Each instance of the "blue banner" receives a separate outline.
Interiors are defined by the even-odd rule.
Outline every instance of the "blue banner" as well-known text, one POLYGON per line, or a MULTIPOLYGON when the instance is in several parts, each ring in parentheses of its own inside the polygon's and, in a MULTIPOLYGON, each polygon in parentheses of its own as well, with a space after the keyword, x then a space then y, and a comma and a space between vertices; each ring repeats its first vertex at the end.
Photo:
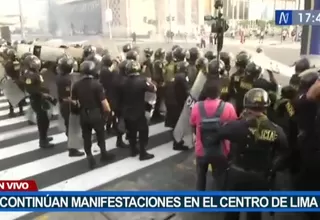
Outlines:
POLYGON ((151 192, 145 191, 139 192, 133 191, 109 192, 92 192, 29 192, 9 193, 5 192, 0 194, 0 212, 13 211, 52 212, 320 212, 320 192, 236 192, 174 192, 151 192))

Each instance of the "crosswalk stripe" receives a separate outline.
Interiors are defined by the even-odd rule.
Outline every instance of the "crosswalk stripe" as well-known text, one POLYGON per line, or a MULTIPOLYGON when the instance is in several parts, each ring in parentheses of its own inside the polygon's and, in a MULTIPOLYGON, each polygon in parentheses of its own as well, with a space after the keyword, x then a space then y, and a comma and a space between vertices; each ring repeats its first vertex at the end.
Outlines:
MULTIPOLYGON (((93 189, 135 172, 153 165, 180 153, 181 152, 172 150, 171 133, 169 128, 165 127, 163 122, 149 125, 149 139, 148 152, 155 154, 155 158, 147 161, 140 161, 137 157, 133 158, 129 157, 129 149, 121 149, 116 147, 116 137, 107 137, 106 142, 107 151, 116 155, 116 159, 108 164, 98 163, 98 167, 92 171, 88 169, 86 157, 79 157, 69 158, 67 152, 67 137, 58 128, 58 121, 51 121, 50 126, 49 133, 53 140, 55 147, 51 149, 40 149, 39 146, 38 134, 36 125, 28 125, 24 116, 12 118, 8 118, 8 104, 5 110, 0 110, 0 180, 23 180, 27 179, 36 180, 39 190, 44 191, 52 190, 71 191, 79 190, 84 191, 93 189), (1 111, 6 112, 6 114, 1 115, 1 111)), ((0 213, 0 220, 11 220, 28 216, 29 212, 0 213)), ((100 151, 95 138, 93 138, 93 144, 92 148, 93 154, 97 162, 99 161, 99 155, 100 151)), ((6 103, 6 99, 1 96, 0 103, 6 103)))
MULTIPOLYGON (((83 159, 82 157, 68 158, 66 151, 58 154, 38 160, 34 161, 15 167, 1 171, 0 172, 0 180, 5 180, 24 179, 30 176, 33 176, 38 174, 44 172, 63 166, 67 165, 74 162, 79 161, 83 159)), ((110 150, 116 149, 116 137, 112 137, 106 141, 106 147, 107 151, 112 151, 110 150)), ((150 136, 165 132, 169 129, 159 125, 155 125, 156 129, 151 129, 150 136)), ((93 146, 94 156, 100 153, 99 147, 97 146, 97 142, 93 146), (94 151, 95 148, 98 151, 94 151)), ((65 137, 64 140, 59 142, 64 142, 68 140, 65 137)))

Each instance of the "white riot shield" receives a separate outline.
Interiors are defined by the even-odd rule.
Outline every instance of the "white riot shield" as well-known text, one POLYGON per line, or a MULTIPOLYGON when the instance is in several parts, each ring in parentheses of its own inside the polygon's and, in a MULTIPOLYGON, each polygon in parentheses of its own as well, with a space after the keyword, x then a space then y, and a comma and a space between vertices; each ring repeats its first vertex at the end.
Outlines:
MULTIPOLYGON (((82 148, 83 144, 83 140, 82 135, 80 123, 80 117, 81 116, 70 113, 69 120, 68 140, 68 148, 78 149, 82 148)), ((72 73, 71 76, 71 80, 73 84, 79 80, 83 77, 80 73, 72 73)))
POLYGON ((0 80, 4 79, 6 73, 5 70, 4 66, 1 64, 0 65, 0 80))
POLYGON ((26 112, 25 116, 27 120, 34 123, 35 124, 37 124, 36 115, 31 106, 30 106, 26 112))
POLYGON ((12 79, 8 78, 4 78, 1 82, 1 89, 2 89, 5 96, 12 106, 17 106, 19 102, 26 98, 27 94, 18 87, 18 86, 12 79))
POLYGON ((33 53, 33 51, 34 45, 22 44, 18 44, 17 47, 17 57, 20 58, 21 58, 22 55, 26 53, 33 53))
POLYGON ((189 95, 186 101, 183 109, 181 113, 178 121, 174 129, 173 133, 174 139, 178 142, 179 142, 184 139, 184 137, 188 136, 192 134, 192 128, 189 122, 191 120, 189 120, 192 108, 197 101, 205 83, 207 79, 207 77, 200 71, 198 74, 196 79, 189 93, 189 95))
POLYGON ((149 122, 153 115, 154 109, 156 102, 157 98, 156 93, 146 92, 145 95, 145 102, 147 107, 146 108, 145 115, 147 119, 148 123, 149 122))

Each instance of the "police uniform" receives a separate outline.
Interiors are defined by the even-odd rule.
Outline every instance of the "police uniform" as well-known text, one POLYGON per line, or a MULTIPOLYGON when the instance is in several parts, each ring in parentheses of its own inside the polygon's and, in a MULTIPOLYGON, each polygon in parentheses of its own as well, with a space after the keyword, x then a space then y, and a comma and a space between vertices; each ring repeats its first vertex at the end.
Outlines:
MULTIPOLYGON (((21 90, 24 90, 23 85, 23 83, 19 81, 20 75, 20 65, 17 59, 16 58, 16 53, 14 49, 11 49, 9 48, 4 51, 6 59, 7 59, 4 65, 5 70, 7 75, 13 80, 14 80, 21 90)), ((18 103, 19 111, 19 115, 24 115, 23 108, 23 106, 26 104, 24 99, 18 103)), ((15 116, 14 112, 14 108, 8 100, 9 108, 9 117, 13 117, 15 116)))
POLYGON ((187 51, 186 59, 189 64, 188 69, 188 73, 189 87, 191 88, 193 85, 197 77, 198 73, 198 71, 196 67, 196 62, 200 56, 200 52, 199 48, 195 47, 190 49, 189 49, 188 53, 187 51))
MULTIPOLYGON (((58 93, 58 98, 60 109, 61 116, 63 117, 66 132, 66 136, 68 136, 69 118, 71 105, 70 107, 71 101, 71 90, 72 82, 70 77, 70 73, 74 70, 73 69, 75 62, 76 61, 72 58, 67 57, 63 57, 58 60, 57 64, 57 68, 58 76, 56 81, 58 93)), ((70 148, 72 149, 68 149, 70 157, 81 156, 85 154, 77 149, 74 149, 70 148)))
MULTIPOLYGON (((174 109, 170 110, 168 108, 167 114, 173 114, 173 118, 171 115, 171 119, 174 126, 172 127, 174 128, 179 119, 180 115, 182 111, 186 100, 189 94, 189 87, 187 73, 188 75, 188 62, 184 61, 181 61, 176 64, 176 72, 175 77, 173 83, 173 94, 170 98, 175 100, 176 105, 174 109)), ((182 140, 175 140, 174 138, 173 143, 173 149, 176 150, 182 151, 190 149, 188 147, 184 145, 184 141, 182 140)), ((168 119, 170 119, 169 116, 168 119)))
POLYGON ((37 123, 39 135, 39 144, 41 148, 49 148, 55 146, 49 142, 53 139, 47 136, 48 131, 49 127, 49 120, 48 116, 47 111, 50 107, 49 103, 56 104, 56 100, 49 95, 48 89, 44 87, 43 83, 43 79, 39 72, 41 66, 41 62, 35 55, 30 55, 25 58, 25 63, 27 63, 27 70, 24 75, 25 85, 25 90, 29 93, 30 97, 30 103, 33 110, 36 114, 37 123))
MULTIPOLYGON (((229 122, 220 128, 216 135, 217 140, 231 140, 230 163, 227 170, 225 178, 225 189, 231 191, 265 191, 271 189, 276 172, 285 168, 288 154, 288 145, 287 140, 282 128, 271 122, 263 113, 269 105, 270 101, 267 92, 262 89, 255 88, 248 91, 244 98, 244 104, 246 114, 243 114, 240 120, 229 122)), ((225 213, 224 220, 240 220, 240 213, 225 213)), ((247 213, 247 219, 252 220, 261 220, 261 213, 247 213)))
POLYGON ((117 138, 116 145, 117 147, 122 148, 127 147, 123 141, 122 138, 122 133, 118 128, 117 130, 118 126, 117 122, 120 120, 120 108, 119 97, 118 97, 121 81, 121 77, 122 77, 119 73, 117 68, 115 68, 117 64, 115 63, 114 62, 109 54, 108 54, 102 57, 102 65, 100 75, 100 81, 104 89, 106 98, 109 101, 112 113, 108 115, 107 127, 107 131, 109 132, 111 131, 111 127, 115 130, 117 134, 117 138))
MULTIPOLYGON (((228 93, 225 96, 225 86, 226 88, 225 82, 226 80, 224 76, 225 69, 225 65, 223 61, 221 60, 213 59, 208 65, 208 70, 207 79, 204 86, 203 87, 205 88, 207 84, 213 84, 213 83, 220 86, 221 91, 220 95, 222 100, 226 101, 228 93)), ((203 89, 200 94, 198 100, 201 101, 205 100, 207 98, 203 89)))
POLYGON ((92 146, 92 130, 95 130, 97 139, 97 143, 100 149, 101 154, 100 159, 102 162, 106 162, 113 158, 113 155, 107 153, 106 149, 105 140, 104 125, 105 121, 104 112, 102 108, 102 102, 106 100, 103 88, 98 80, 94 79, 93 75, 95 75, 96 67, 95 63, 92 61, 84 61, 80 66, 80 72, 86 76, 75 83, 72 88, 72 99, 74 103, 78 103, 80 118, 80 123, 82 131, 82 135, 84 143, 84 149, 88 160, 89 166, 91 169, 95 168, 96 164, 94 157, 93 157, 91 148, 92 146))
MULTIPOLYGON (((295 189, 299 191, 320 191, 320 183, 318 175, 320 171, 320 157, 319 140, 320 134, 319 127, 320 129, 319 114, 319 104, 315 101, 307 98, 306 94, 310 87, 316 82, 319 77, 319 72, 315 71, 306 71, 306 74, 302 73, 298 76, 300 76, 297 99, 295 100, 294 105, 295 110, 298 129, 298 147, 301 161, 299 162, 300 168, 295 180, 295 189)), ((320 213, 306 213, 309 220, 315 220, 320 218, 320 213)))
POLYGON ((85 47, 84 45, 83 51, 82 60, 84 60, 89 56, 91 55, 95 55, 97 51, 97 48, 91 45, 86 45, 85 47))
POLYGON ((153 78, 154 74, 154 70, 152 60, 153 50, 150 48, 145 48, 144 51, 144 53, 146 60, 143 61, 141 65, 142 67, 142 75, 147 76, 145 77, 153 78))
POLYGON ((145 114, 145 92, 156 92, 156 88, 152 83, 148 82, 146 78, 140 75, 141 67, 138 61, 130 60, 127 62, 126 69, 127 77, 125 77, 121 85, 120 98, 122 100, 121 107, 121 115, 124 119, 127 132, 127 136, 129 141, 130 146, 131 156, 133 157, 139 154, 139 160, 146 160, 150 159, 154 157, 154 155, 147 153, 146 148, 148 143, 149 135, 149 129, 147 121, 145 114), (139 151, 137 148, 137 136, 139 132, 139 151))
POLYGON ((154 55, 153 70, 154 71, 152 79, 155 83, 157 87, 157 99, 153 115, 153 118, 160 118, 162 113, 160 108, 162 103, 163 103, 165 94, 165 64, 166 66, 165 59, 165 50, 161 48, 160 48, 155 51, 154 55))
MULTIPOLYGON (((243 94, 239 92, 240 88, 240 81, 243 76, 244 78, 245 73, 245 69, 247 65, 250 61, 250 56, 248 53, 244 52, 240 52, 236 57, 236 61, 235 63, 237 70, 237 71, 231 75, 230 80, 229 89, 230 97, 235 100, 235 102, 241 105, 243 98, 243 94)), ((238 114, 241 110, 241 108, 239 111, 236 109, 238 114)))
POLYGON ((301 59, 300 59, 294 63, 295 69, 295 74, 292 75, 289 81, 289 85, 290 85, 297 90, 298 90, 299 86, 300 76, 299 78, 300 73, 301 73, 306 70, 310 68, 311 67, 310 62, 307 58, 303 58, 301 59))

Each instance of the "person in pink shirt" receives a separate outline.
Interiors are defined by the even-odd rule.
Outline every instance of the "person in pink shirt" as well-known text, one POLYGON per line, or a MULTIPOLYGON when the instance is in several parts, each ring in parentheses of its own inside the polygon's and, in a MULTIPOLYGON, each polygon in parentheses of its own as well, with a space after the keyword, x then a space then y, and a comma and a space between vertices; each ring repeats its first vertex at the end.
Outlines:
MULTIPOLYGON (((204 156, 204 151, 203 146, 201 140, 201 132, 200 130, 201 116, 199 108, 199 102, 197 102, 192 109, 190 118, 190 122, 194 129, 196 136, 195 146, 195 150, 197 169, 197 181, 196 188, 201 191, 205 191, 206 187, 206 177, 208 169, 210 163, 212 168, 213 166, 215 170, 212 174, 216 177, 216 181, 220 173, 217 168, 215 163, 215 166, 210 159, 204 156)), ((220 102, 224 102, 219 98, 221 89, 219 81, 210 83, 206 83, 203 92, 206 98, 203 102, 204 102, 204 108, 208 116, 213 116, 216 112, 220 103, 220 102)), ((225 122, 233 120, 237 120, 237 115, 235 109, 231 103, 225 102, 223 110, 220 116, 221 121, 225 122)), ((230 149, 230 142, 226 140, 224 142, 224 153, 226 157, 225 163, 227 163, 227 157, 229 153, 230 149)))

